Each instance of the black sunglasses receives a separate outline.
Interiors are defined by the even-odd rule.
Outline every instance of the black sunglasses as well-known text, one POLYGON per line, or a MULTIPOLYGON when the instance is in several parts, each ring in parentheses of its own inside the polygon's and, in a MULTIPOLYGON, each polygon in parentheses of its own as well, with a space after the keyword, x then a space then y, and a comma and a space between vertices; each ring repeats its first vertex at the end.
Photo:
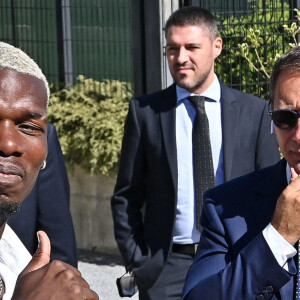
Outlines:
POLYGON ((296 127, 298 119, 300 116, 300 112, 297 112, 292 110, 284 109, 280 109, 282 110, 269 111, 269 115, 270 115, 274 123, 278 128, 286 130, 292 129, 295 127, 296 127))

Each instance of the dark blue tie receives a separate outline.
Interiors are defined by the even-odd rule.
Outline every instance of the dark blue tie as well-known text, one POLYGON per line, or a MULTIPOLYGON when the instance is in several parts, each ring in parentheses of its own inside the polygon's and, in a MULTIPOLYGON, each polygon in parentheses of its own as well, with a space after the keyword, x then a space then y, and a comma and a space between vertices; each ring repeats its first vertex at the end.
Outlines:
POLYGON ((205 110, 205 97, 201 96, 192 96, 188 98, 195 108, 197 113, 194 121, 193 128, 192 136, 193 148, 193 161, 194 179, 194 183, 196 203, 196 217, 197 227, 200 232, 202 229, 200 223, 200 216, 203 204, 203 194, 206 190, 215 186, 215 180, 212 155, 209 132, 209 125, 207 117, 205 110))

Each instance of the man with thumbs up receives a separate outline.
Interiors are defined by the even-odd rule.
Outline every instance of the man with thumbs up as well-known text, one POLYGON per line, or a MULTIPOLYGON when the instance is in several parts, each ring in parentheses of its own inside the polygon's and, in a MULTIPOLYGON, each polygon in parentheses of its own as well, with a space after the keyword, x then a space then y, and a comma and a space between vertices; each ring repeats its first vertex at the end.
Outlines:
POLYGON ((4 300, 31 299, 39 300, 52 299, 98 299, 97 295, 92 291, 77 269, 65 263, 58 261, 50 262, 51 244, 45 232, 38 232, 39 246, 32 259, 29 254, 13 231, 6 223, 9 216, 18 210, 21 202, 30 192, 33 187, 39 171, 43 166, 47 153, 47 117, 46 112, 50 93, 47 81, 42 72, 35 62, 19 49, 5 43, 0 42, 0 299, 4 300))

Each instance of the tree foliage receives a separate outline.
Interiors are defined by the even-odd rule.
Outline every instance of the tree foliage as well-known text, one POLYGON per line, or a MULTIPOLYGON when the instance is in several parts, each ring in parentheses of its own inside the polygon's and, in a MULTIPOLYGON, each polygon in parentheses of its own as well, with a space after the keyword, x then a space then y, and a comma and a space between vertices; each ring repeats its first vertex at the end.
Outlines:
MULTIPOLYGON (((291 12, 288 4, 280 0, 250 1, 251 13, 246 14, 242 14, 238 17, 232 16, 222 21, 221 32, 224 42, 224 51, 216 67, 218 74, 222 74, 221 79, 225 82, 246 92, 268 98, 268 79, 270 75, 272 67, 276 59, 291 47, 296 44, 296 36, 299 32, 299 28, 296 22, 291 22, 291 12)), ((300 20, 299 11, 295 9, 295 16, 296 20, 300 20)))
POLYGON ((132 96, 131 84, 127 82, 123 82, 115 80, 109 80, 97 81, 79 76, 76 85, 69 89, 65 88, 52 93, 48 113, 49 121, 55 125, 57 129, 63 153, 69 166, 73 167, 76 164, 80 165, 91 174, 100 173, 104 175, 113 174, 117 167, 121 146, 123 134, 123 128, 128 109, 129 101, 132 96))

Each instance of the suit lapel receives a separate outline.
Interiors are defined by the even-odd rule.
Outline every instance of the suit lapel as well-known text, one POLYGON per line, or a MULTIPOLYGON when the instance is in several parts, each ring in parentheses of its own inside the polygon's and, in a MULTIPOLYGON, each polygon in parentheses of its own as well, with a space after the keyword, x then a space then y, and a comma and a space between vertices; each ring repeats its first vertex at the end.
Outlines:
POLYGON ((159 108, 160 114, 160 119, 164 146, 166 153, 167 159, 171 172, 171 174, 175 189, 177 186, 177 167, 176 134, 176 106, 177 100, 175 84, 174 84, 167 88, 164 92, 163 96, 159 103, 160 109, 159 108))
MULTIPOLYGON (((253 200, 259 200, 257 201, 253 201, 253 209, 252 214, 249 210, 249 216, 251 215, 253 225, 256 229, 258 223, 260 227, 259 231, 262 231, 269 223, 272 219, 276 206, 277 200, 282 192, 287 186, 286 165, 287 163, 285 159, 283 158, 275 165, 268 167, 268 173, 264 173, 265 180, 261 180, 255 183, 255 192, 253 200), (257 215, 258 207, 260 211, 257 215)), ((277 291, 271 299, 275 299, 288 300, 292 299, 293 289, 293 280, 290 280, 282 287, 277 291)), ((256 173, 261 171, 259 169, 256 173)), ((255 235, 258 233, 256 231, 255 235)))
MULTIPOLYGON (((177 163, 176 140, 176 98, 177 100, 176 91, 176 85, 174 84, 163 91, 162 97, 158 103, 159 107, 161 125, 163 138, 168 162, 175 188, 177 185, 177 163)), ((225 181, 229 180, 231 172, 233 160, 233 156, 236 139, 240 109, 237 99, 235 98, 230 89, 221 83, 221 95, 222 101, 221 105, 222 129, 222 133, 224 157, 224 171, 225 181)))
POLYGON ((230 177, 232 166, 234 149, 236 141, 236 137, 238 128, 238 123, 240 108, 237 100, 231 92, 229 88, 224 85, 225 84, 220 83, 221 85, 221 101, 222 133, 223 146, 224 156, 224 169, 225 181, 227 181, 232 177, 230 177))

